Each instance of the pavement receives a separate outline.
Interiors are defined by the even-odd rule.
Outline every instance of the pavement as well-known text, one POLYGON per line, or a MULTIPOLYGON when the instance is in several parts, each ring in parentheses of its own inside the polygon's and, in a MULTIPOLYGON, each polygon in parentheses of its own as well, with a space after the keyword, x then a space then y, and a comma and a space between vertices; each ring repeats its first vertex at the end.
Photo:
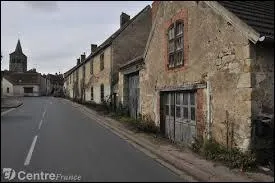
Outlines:
POLYGON ((68 100, 74 106, 88 116, 93 119, 106 128, 109 129, 122 138, 133 144, 135 144, 136 148, 141 149, 149 156, 155 156, 154 159, 158 161, 165 166, 177 174, 181 177, 185 177, 189 176, 189 181, 220 182, 274 182, 274 177, 262 173, 252 172, 242 172, 239 170, 232 170, 225 166, 204 159, 186 148, 184 150, 166 140, 160 140, 149 135, 144 133, 136 133, 128 129, 122 124, 108 117, 99 115, 97 112, 90 109, 85 106, 72 102, 68 100))
POLYGON ((5 96, 3 97, 1 97, 1 112, 5 111, 11 108, 16 108, 22 105, 23 104, 22 99, 22 97, 17 97, 9 96, 11 97, 5 96))
MULTIPOLYGON (((77 106, 71 102, 60 98, 46 97, 27 97, 22 99, 23 105, 1 116, 1 181, 41 181, 40 174, 52 173, 56 177, 55 181, 66 181, 71 180, 74 176, 80 177, 80 181, 127 181, 132 182, 136 181, 145 182, 169 182, 192 181, 192 179, 187 175, 180 176, 169 168, 169 165, 164 165, 159 158, 154 159, 155 155, 149 156, 145 149, 139 147, 130 141, 118 135, 98 122, 98 118, 93 113, 85 112, 81 106, 77 106)), ((45 181, 51 181, 49 177, 45 181)))

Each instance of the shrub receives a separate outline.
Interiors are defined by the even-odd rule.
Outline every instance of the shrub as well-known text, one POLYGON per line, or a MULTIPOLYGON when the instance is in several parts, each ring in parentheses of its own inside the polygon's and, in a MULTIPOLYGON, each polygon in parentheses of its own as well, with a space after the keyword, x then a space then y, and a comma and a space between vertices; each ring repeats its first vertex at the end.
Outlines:
POLYGON ((250 170, 256 167, 256 162, 255 153, 251 152, 242 153, 240 150, 236 148, 228 149, 224 146, 218 143, 213 140, 207 140, 204 142, 201 141, 196 139, 194 144, 192 145, 192 149, 194 152, 198 152, 202 155, 207 159, 222 162, 231 168, 240 168, 244 170, 250 170))

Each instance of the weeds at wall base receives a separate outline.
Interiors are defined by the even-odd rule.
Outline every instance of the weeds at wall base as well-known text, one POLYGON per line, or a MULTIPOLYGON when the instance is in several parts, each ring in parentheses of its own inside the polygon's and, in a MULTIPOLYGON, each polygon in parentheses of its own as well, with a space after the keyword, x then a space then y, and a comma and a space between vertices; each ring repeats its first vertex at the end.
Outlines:
MULTIPOLYGON (((195 141, 191 146, 192 151, 202 156, 208 160, 211 160, 222 163, 233 169, 238 168, 244 171, 251 171, 256 169, 256 155, 252 152, 243 153, 239 150, 235 148, 228 149, 222 145, 218 143, 213 140, 201 140, 195 139, 195 141)), ((87 103, 82 103, 77 100, 71 100, 84 105, 102 114, 107 115, 113 119, 116 120, 125 125, 132 130, 139 132, 143 132, 147 133, 152 134, 157 138, 161 138, 162 136, 159 129, 151 119, 146 116, 139 116, 138 119, 134 119, 128 116, 126 111, 120 109, 115 112, 111 110, 109 106, 105 104, 98 104, 91 102, 87 103)))
POLYGON ((257 165, 255 153, 251 152, 246 152, 244 153, 240 151, 240 150, 236 148, 228 149, 222 145, 218 143, 213 140, 207 140, 203 141, 199 140, 196 140, 194 144, 192 146, 192 150, 202 156, 208 160, 212 160, 215 161, 220 162, 226 165, 230 168, 238 168, 242 170, 243 171, 251 171, 256 170, 257 165))

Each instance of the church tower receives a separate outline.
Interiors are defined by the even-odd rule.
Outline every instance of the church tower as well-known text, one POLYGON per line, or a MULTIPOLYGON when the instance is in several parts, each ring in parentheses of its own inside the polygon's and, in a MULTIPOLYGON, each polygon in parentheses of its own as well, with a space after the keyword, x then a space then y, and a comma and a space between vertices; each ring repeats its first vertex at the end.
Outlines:
POLYGON ((26 72, 27 70, 27 56, 22 52, 21 43, 20 45, 20 40, 18 40, 17 45, 15 51, 10 54, 9 71, 18 72, 26 72))

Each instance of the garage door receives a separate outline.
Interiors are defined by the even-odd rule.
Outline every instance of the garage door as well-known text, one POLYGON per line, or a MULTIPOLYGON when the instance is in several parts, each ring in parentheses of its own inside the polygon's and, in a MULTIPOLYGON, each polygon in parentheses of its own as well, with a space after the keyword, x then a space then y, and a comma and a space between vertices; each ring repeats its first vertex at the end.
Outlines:
POLYGON ((162 109, 161 112, 165 113, 160 115, 163 116, 162 121, 164 129, 164 132, 167 137, 173 141, 182 143, 189 144, 193 141, 196 136, 196 113, 195 92, 186 92, 181 91, 177 92, 166 92, 161 95, 161 99, 163 107, 163 111, 162 109))
POLYGON ((138 105, 139 107, 139 74, 137 73, 129 75, 128 76, 128 85, 129 83, 128 89, 129 93, 128 97, 129 101, 128 102, 129 112, 131 117, 136 118, 138 117, 139 110, 138 105))

